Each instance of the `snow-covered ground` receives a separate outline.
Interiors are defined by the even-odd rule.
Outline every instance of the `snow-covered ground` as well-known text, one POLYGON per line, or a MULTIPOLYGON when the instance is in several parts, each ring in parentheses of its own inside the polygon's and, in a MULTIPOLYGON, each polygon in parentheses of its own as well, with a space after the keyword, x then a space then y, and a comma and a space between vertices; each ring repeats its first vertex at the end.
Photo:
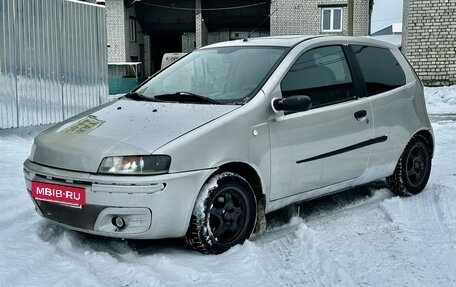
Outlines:
MULTIPOLYGON (((380 180, 365 187, 316 200, 300 205, 301 214, 287 223, 280 212, 268 217, 269 230, 263 235, 254 237, 242 246, 238 246, 221 255, 201 255, 187 250, 179 240, 144 241, 128 241, 92 236, 64 229, 44 221, 37 215, 25 189, 22 172, 22 162, 27 157, 33 137, 41 128, 16 129, 0 131, 0 168, 2 172, 0 179, 0 286, 359 286, 456 286, 456 141, 456 121, 441 121, 433 123, 436 139, 436 149, 430 181, 426 189, 419 195, 407 198, 395 197, 380 180)), ((428 102, 430 113, 456 113, 456 88, 445 88, 426 88, 426 94, 436 98, 428 102)))
POLYGON ((424 91, 425 93, 427 107, 428 113, 435 114, 456 114, 456 85, 452 86, 442 87, 425 87, 424 91))

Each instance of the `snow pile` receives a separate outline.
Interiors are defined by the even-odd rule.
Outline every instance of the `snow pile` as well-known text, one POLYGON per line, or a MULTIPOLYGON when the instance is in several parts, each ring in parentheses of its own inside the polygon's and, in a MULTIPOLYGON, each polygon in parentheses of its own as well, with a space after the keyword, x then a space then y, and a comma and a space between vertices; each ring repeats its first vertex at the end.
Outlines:
POLYGON ((456 114, 456 85, 452 86, 442 87, 425 87, 424 91, 428 113, 433 114, 456 114))

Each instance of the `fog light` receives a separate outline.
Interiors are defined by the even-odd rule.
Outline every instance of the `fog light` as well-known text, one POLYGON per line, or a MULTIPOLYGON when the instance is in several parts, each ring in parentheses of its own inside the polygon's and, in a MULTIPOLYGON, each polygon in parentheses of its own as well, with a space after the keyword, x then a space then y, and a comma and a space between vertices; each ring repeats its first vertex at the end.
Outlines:
POLYGON ((113 216, 112 223, 113 225, 120 229, 121 229, 125 227, 125 223, 124 219, 118 216, 114 217, 113 216))

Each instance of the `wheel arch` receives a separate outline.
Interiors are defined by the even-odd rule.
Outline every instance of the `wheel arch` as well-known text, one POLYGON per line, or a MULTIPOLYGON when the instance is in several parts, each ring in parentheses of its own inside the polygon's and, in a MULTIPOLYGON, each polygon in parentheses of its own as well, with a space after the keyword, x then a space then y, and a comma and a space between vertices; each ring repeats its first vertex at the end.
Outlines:
POLYGON ((428 129, 424 129, 417 132, 411 137, 410 141, 418 137, 423 137, 429 146, 431 154, 431 157, 433 157, 434 153, 435 146, 434 142, 434 138, 432 132, 428 129))
POLYGON ((216 173, 227 172, 232 172, 237 174, 246 179, 253 189, 255 197, 258 203, 265 200, 265 194, 263 190, 262 180, 257 170, 250 165, 246 163, 242 162, 229 162, 231 163, 226 163, 220 166, 216 172, 216 173))

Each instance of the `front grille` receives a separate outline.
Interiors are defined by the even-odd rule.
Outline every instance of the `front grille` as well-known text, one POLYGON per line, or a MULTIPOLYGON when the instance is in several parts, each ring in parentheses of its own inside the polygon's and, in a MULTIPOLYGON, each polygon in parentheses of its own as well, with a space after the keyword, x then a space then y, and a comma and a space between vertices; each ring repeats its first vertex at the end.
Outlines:
POLYGON ((61 178, 52 176, 48 176, 44 174, 36 173, 36 178, 41 178, 56 182, 63 183, 75 184, 79 184, 88 186, 92 185, 92 182, 86 181, 74 180, 70 180, 65 178, 61 178))
POLYGON ((86 205, 81 208, 76 208, 54 203, 44 201, 36 200, 36 202, 42 213, 44 217, 50 220, 77 228, 89 230, 94 230, 94 226, 98 216, 105 207, 96 205, 86 205))

